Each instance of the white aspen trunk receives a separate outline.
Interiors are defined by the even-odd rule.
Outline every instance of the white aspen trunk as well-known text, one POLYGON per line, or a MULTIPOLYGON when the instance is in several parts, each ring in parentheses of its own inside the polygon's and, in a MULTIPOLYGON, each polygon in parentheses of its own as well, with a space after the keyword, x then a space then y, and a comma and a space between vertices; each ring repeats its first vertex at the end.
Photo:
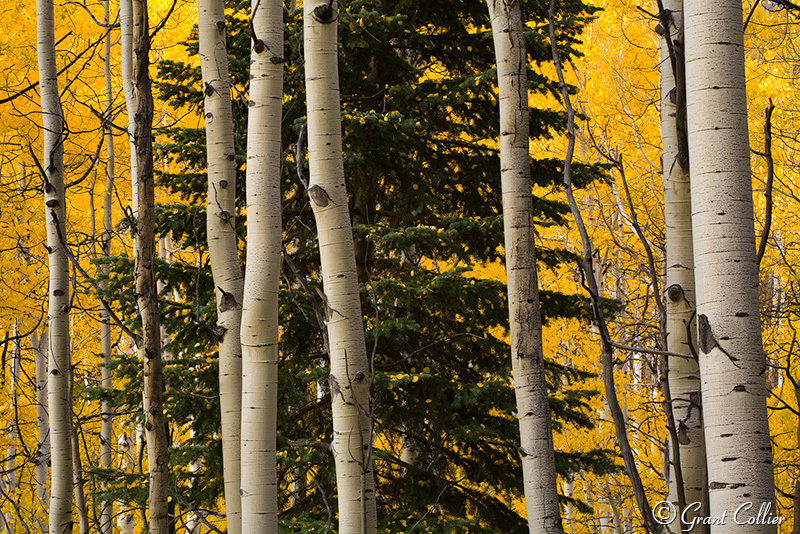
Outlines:
POLYGON ((206 131, 208 188, 207 205, 207 225, 209 256, 215 288, 217 308, 217 338, 219 342, 219 372, 225 501, 228 533, 237 534, 241 531, 241 465, 241 435, 242 352, 240 337, 243 291, 243 281, 239 259, 237 237, 235 227, 236 164, 230 95, 231 87, 228 71, 228 62, 225 32, 224 0, 198 0, 199 51, 204 89, 204 112, 206 131))
POLYGON ((163 408, 164 389, 161 365, 161 343, 158 301, 154 271, 155 247, 155 201, 152 142, 153 103, 149 70, 150 39, 147 0, 133 0, 133 50, 135 59, 133 71, 133 85, 137 97, 135 144, 137 162, 139 202, 135 259, 135 287, 139 312, 142 320, 142 339, 138 351, 144 365, 143 402, 147 448, 149 487, 149 533, 154 534, 168 534, 168 446, 163 408))
MULTIPOLYGON (((756 258, 743 44, 742 5, 734 0, 715 0, 708 2, 685 2, 686 72, 688 139, 691 150, 690 167, 699 354, 710 507, 709 516, 719 517, 726 511, 730 514, 745 503, 754 503, 752 507, 737 514, 739 522, 756 517, 762 505, 774 506, 774 479, 766 400, 765 376, 766 362, 761 337, 758 267, 756 258)), ((742 527, 730 520, 723 525, 711 525, 712 534, 740 532, 742 527)), ((747 526, 748 534, 776 533, 776 525, 754 524, 747 526)))
MULTIPOLYGON (((105 90, 105 120, 104 129, 107 155, 106 172, 106 186, 103 207, 103 222, 102 255, 110 256, 110 241, 113 234, 112 213, 112 197, 115 173, 115 149, 113 132, 111 126, 113 115, 113 90, 111 70, 111 48, 112 44, 110 32, 105 35, 104 66, 105 90)), ((101 330, 101 387, 108 389, 113 387, 112 371, 108 366, 111 362, 112 341, 111 336, 111 319, 108 309, 101 304, 100 314, 101 330)), ((99 466, 103 469, 112 469, 112 450, 113 430, 112 409, 108 401, 102 401, 101 408, 100 450, 99 466)), ((100 534, 112 534, 113 505, 111 501, 101 501, 100 506, 99 529, 100 534)), ((104 22, 107 26, 111 23, 110 10, 110 0, 104 0, 104 22)), ((101 273, 107 277, 110 271, 108 264, 102 264, 101 273)), ((106 279, 100 282, 100 288, 105 289, 109 286, 106 279)))
POLYGON ((31 345, 35 368, 35 389, 38 445, 34 461, 35 465, 36 493, 35 506, 37 510, 36 519, 38 531, 44 534, 48 534, 48 522, 40 515, 39 510, 46 512, 48 508, 49 495, 48 486, 48 466, 50 449, 48 411, 47 407, 48 398, 47 384, 48 336, 39 337, 35 331, 31 338, 31 345))
POLYGON ((135 137, 136 124, 135 119, 136 110, 138 105, 133 83, 133 11, 132 0, 119 0, 120 37, 121 51, 120 68, 124 95, 126 104, 128 123, 127 127, 130 155, 131 195, 132 212, 134 217, 138 216, 138 210, 139 206, 137 177, 138 177, 135 137))
MULTIPOLYGON (((662 176, 664 188, 664 216, 666 251, 666 312, 667 350, 690 355, 697 342, 692 333, 695 297, 694 262, 692 243, 692 226, 689 169, 683 167, 687 162, 679 158, 678 121, 684 121, 683 106, 676 106, 677 99, 685 99, 684 90, 676 86, 676 76, 683 83, 683 54, 676 54, 674 72, 666 37, 682 43, 683 5, 682 0, 665 0, 662 6, 672 14, 669 27, 661 30, 661 123, 662 145, 662 176)), ((700 374, 697 359, 669 356, 668 360, 669 382, 674 420, 676 428, 685 504, 702 503, 706 476, 705 448, 701 407, 700 374)), ((668 451, 671 466, 670 471, 668 500, 677 507, 679 502, 673 450, 675 444, 670 444, 668 451)), ((687 516, 690 520, 701 513, 691 506, 687 516)), ((708 531, 708 525, 699 525, 694 528, 698 533, 708 531)))
MULTIPOLYGON (((574 521, 574 514, 575 510, 573 504, 569 503, 565 505, 565 522, 567 527, 565 531, 573 534, 575 528, 574 521)), ((564 477, 563 482, 563 492, 565 497, 574 498, 574 479, 572 474, 564 477)))
POLYGON ((333 425, 333 440, 331 445, 336 467, 340 534, 374 534, 377 529, 377 517, 372 459, 372 410, 369 393, 371 372, 365 344, 355 258, 355 251, 343 170, 337 42, 338 1, 331 4, 304 3, 304 51, 307 98, 309 163, 310 167, 309 194, 316 221, 321 262, 329 343, 330 371, 329 380, 332 403, 333 425))
POLYGON ((510 319, 510 338, 514 385, 520 432, 520 449, 528 524, 530 533, 563 533, 558 497, 550 410, 545 376, 542 343, 542 329, 534 239, 532 185, 530 174, 527 60, 520 3, 500 0, 487 0, 496 54, 500 110, 500 142, 507 283, 510 319))
MULTIPOLYGON (((119 435, 117 442, 119 452, 122 456, 120 466, 123 471, 132 470, 134 464, 131 452, 131 442, 127 433, 123 433, 119 435)), ((117 517, 117 525, 121 534, 133 534, 135 522, 133 510, 129 509, 125 510, 126 504, 122 501, 118 501, 120 511, 117 517)))
POLYGON ((71 364, 69 320, 69 268, 66 248, 66 209, 63 168, 63 113, 59 98, 54 35, 54 6, 52 0, 37 0, 37 44, 43 129, 43 155, 45 214, 49 268, 49 285, 48 330, 49 334, 48 397, 51 452, 51 488, 49 512, 49 531, 58 534, 72 532, 72 468, 70 375, 71 364))
MULTIPOLYGON (((201 523, 201 512, 195 510, 191 510, 188 515, 186 522, 186 534, 199 534, 199 527, 201 523)), ((198 473, 203 467, 202 457, 191 462, 189 466, 189 471, 192 475, 198 473)), ((194 439, 195 435, 193 428, 190 432, 190 437, 194 439)), ((193 486, 193 481, 189 483, 193 486)))
POLYGON ((280 276, 282 240, 281 207, 281 128, 283 69, 283 6, 281 0, 264 0, 259 3, 253 2, 252 25, 255 34, 251 48, 246 187, 247 193, 247 257, 241 325, 242 375, 242 405, 248 408, 242 412, 241 455, 242 476, 241 484, 242 531, 271 533, 278 531, 276 442, 278 387, 278 296, 280 276))

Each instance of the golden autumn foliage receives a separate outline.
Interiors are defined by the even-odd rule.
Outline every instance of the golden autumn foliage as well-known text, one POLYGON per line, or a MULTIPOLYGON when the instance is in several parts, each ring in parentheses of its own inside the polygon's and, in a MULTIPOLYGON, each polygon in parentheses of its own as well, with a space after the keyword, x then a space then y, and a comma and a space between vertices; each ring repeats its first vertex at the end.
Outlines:
MULTIPOLYGON (((751 156, 757 237, 763 235, 769 205, 769 234, 761 267, 763 336, 769 367, 765 376, 773 396, 769 401, 778 507, 782 533, 793 532, 794 493, 800 489, 800 362, 798 357, 800 233, 800 162, 800 109, 796 104, 797 81, 800 77, 800 26, 793 13, 767 2, 745 12, 751 156), (765 153, 765 109, 773 104, 771 154, 765 153)), ((28 334, 46 335, 47 270, 40 177, 41 139, 36 64, 35 6, 31 2, 7 0, 0 9, 1 17, 14 20, 0 35, 3 69, 0 79, 0 270, 0 336, 5 336, 0 411, 0 456, 5 457, 4 469, 15 469, 19 491, 3 498, 0 508, 9 522, 33 525, 47 514, 35 501, 34 459, 38 442, 34 383, 36 372, 28 334), (17 382, 11 378, 12 336, 20 336, 21 371, 17 382)), ((622 160, 630 196, 647 241, 654 250, 663 290, 664 250, 662 167, 660 152, 658 42, 654 5, 639 6, 620 0, 594 0, 601 10, 583 33, 582 57, 572 63, 567 77, 579 90, 576 100, 581 114, 577 160, 583 163, 605 162, 603 153, 622 160)), ((102 53, 104 29, 92 19, 102 20, 102 2, 65 4, 57 10, 57 48, 66 125, 65 160, 68 189, 68 237, 77 266, 73 268, 76 290, 72 311, 73 360, 76 391, 99 383, 99 300, 81 270, 94 275, 104 186, 105 147, 102 138, 102 117, 105 104, 102 53)), ((610 170, 607 183, 595 183, 579 194, 579 204, 589 227, 597 265, 596 278, 606 298, 619 300, 621 308, 610 324, 614 339, 624 345, 654 348, 658 341, 658 318, 643 245, 634 231, 623 176, 610 170)), ((667 493, 664 476, 667 435, 656 356, 634 351, 618 352, 614 373, 632 444, 651 504, 664 499, 667 493)), ((591 513, 566 504, 562 511, 566 532, 644 531, 626 476, 621 471, 603 476, 580 472, 558 483, 562 492, 593 507, 591 513)), ((574 319, 555 319, 544 326, 545 357, 560 364, 598 373, 600 364, 600 340, 596 329, 574 319)), ((119 57, 113 53, 116 166, 113 222, 118 232, 111 244, 114 252, 132 254, 130 232, 122 224, 131 203, 128 144, 124 130, 127 120, 119 72, 119 57)), ((154 40, 154 59, 186 59, 178 42, 185 39, 198 14, 192 2, 152 1, 154 22, 170 16, 154 40)), ((586 443, 613 450, 616 446, 608 409, 602 395, 589 400, 595 429, 566 428, 554 437, 556 449, 569 453, 581 450, 586 443)), ((80 426, 81 456, 85 465, 98 465, 99 404, 81 399, 74 407, 80 426)), ((574 263, 540 269, 540 286, 570 294, 584 293, 582 277, 574 263)), ((579 237, 573 227, 541 227, 537 242, 544 249, 564 248, 580 253, 579 237)), ((166 108, 156 111, 157 124, 198 126, 203 117, 190 114, 175 116, 166 108)), ((537 156, 563 157, 564 138, 558 135, 532 145, 537 156)), ((477 279, 506 281, 502 264, 479 264, 469 274, 477 279)), ((540 198, 564 200, 561 189, 537 187, 534 192, 540 198)), ((390 374, 391 383, 419 381, 415 370, 390 374)), ((535 95, 530 104, 560 110, 557 99, 535 95)), ((118 350, 132 352, 132 341, 117 332, 118 350)), ((132 421, 122 417, 117 430, 135 435, 132 421)), ((388 449, 401 447, 395 437, 379 436, 388 449)), ((198 261, 194 250, 176 250, 176 256, 198 261)), ((602 392, 602 382, 596 377, 582 386, 602 392)), ((222 529, 225 520, 208 515, 208 521, 222 529)), ((499 328, 487 334, 504 339, 506 334, 499 328)), ((118 451, 114 464, 121 465, 126 458, 118 451)), ((537 69, 552 77, 549 65, 537 69)))

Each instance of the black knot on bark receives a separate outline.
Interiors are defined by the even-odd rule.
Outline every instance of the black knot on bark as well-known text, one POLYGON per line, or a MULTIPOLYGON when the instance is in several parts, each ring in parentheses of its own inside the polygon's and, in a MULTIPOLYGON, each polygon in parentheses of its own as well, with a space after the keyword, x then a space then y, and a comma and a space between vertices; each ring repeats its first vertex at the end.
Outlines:
POLYGON ((671 284, 667 289, 667 295, 669 299, 673 302, 679 301, 682 297, 684 292, 682 287, 678 284, 671 284))
POLYGON ((333 8, 333 0, 331 0, 326 4, 322 4, 315 7, 313 11, 313 15, 314 19, 321 23, 326 24, 331 23, 337 20, 338 16, 337 10, 333 8))

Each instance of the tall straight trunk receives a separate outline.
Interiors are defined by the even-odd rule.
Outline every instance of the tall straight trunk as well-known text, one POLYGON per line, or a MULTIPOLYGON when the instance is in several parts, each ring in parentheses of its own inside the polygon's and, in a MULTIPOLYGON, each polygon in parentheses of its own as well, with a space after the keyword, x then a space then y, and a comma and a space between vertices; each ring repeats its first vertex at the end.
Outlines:
POLYGON ((251 54, 246 183, 247 197, 248 241, 241 328, 242 368, 242 405, 249 408, 242 413, 241 444, 242 479, 241 484, 242 532, 278 532, 276 446, 278 371, 278 295, 280 275, 282 239, 281 212, 281 127, 283 67, 283 6, 281 0, 264 0, 257 4, 253 2, 252 21, 254 33, 251 54))
POLYGON ((120 66, 123 89, 126 105, 128 122, 127 129, 130 154, 131 198, 132 210, 134 217, 138 216, 138 190, 137 179, 138 175, 135 136, 136 127, 135 116, 137 105, 137 99, 134 91, 133 76, 133 7, 132 0, 119 0, 120 40, 120 66))
POLYGON ((31 335, 31 345, 35 368, 35 389, 38 445, 34 461, 35 465, 36 495, 35 506, 37 510, 36 519, 38 530, 43 534, 48 534, 48 523, 44 521, 38 510, 47 511, 49 496, 48 489, 48 468, 50 448, 49 427, 47 403, 48 392, 47 385, 48 336, 39 337, 36 331, 31 335))
MULTIPOLYGON (((755 244, 743 44, 742 5, 734 0, 715 0, 708 2, 685 2, 686 75, 688 144, 691 149, 690 167, 697 310, 699 361, 702 384, 703 418, 708 469, 710 516, 717 517, 748 502, 755 506, 739 514, 739 521, 756 517, 761 504, 775 505, 772 456, 766 405, 766 361, 761 338, 758 267, 755 244)), ((711 532, 717 534, 742 530, 740 526, 731 521, 724 525, 712 525, 711 532)), ((747 526, 748 534, 776 532, 775 525, 756 524, 747 526)))
POLYGON ((332 402, 333 432, 332 450, 336 466, 339 519, 339 533, 344 534, 371 534, 377 531, 377 517, 372 459, 372 410, 369 393, 371 372, 365 344, 355 258, 355 251, 343 170, 337 42, 338 1, 331 4, 304 3, 304 51, 307 98, 309 164, 310 168, 309 193, 317 227, 324 290, 330 361, 329 382, 332 402))
MULTIPOLYGON (((114 138, 111 124, 113 117, 113 91, 111 71, 111 48, 112 44, 110 32, 107 32, 105 38, 104 62, 105 96, 106 101, 104 131, 107 154, 106 173, 106 186, 104 194, 102 252, 103 256, 110 256, 110 242, 113 230, 112 223, 112 197, 116 164, 114 138)), ((112 341, 111 336, 111 318, 108 310, 103 304, 100 311, 101 331, 101 387, 108 389, 113 387, 112 370, 108 367, 111 362, 112 341)), ((104 399, 101 406, 100 453, 99 464, 102 469, 112 468, 112 450, 113 430, 112 409, 110 403, 104 399)), ((113 513, 112 501, 102 501, 100 505, 100 520, 99 528, 100 534, 111 534, 113 529, 112 519, 113 513)), ((111 22, 110 11, 110 0, 104 0, 104 23, 108 26, 111 22)), ((107 276, 110 270, 108 265, 102 264, 101 273, 107 276)), ((105 279, 99 285, 104 289, 108 287, 108 283, 105 279)))
POLYGON ((63 113, 59 97, 54 36, 54 6, 52 0, 37 0, 37 44, 43 131, 43 156, 45 215, 49 269, 48 306, 49 358, 48 367, 48 395, 51 453, 51 475, 49 517, 49 531, 55 533, 72 532, 72 468, 70 374, 71 365, 69 319, 70 294, 68 258, 66 248, 66 209, 63 168, 63 113))
POLYGON ((160 320, 154 271, 155 247, 155 201, 152 144, 153 102, 149 72, 150 37, 147 0, 133 0, 133 84, 137 102, 135 117, 135 144, 139 206, 137 224, 135 262, 135 289, 138 307, 142 322, 142 338, 139 344, 139 353, 144 365, 143 402, 147 448, 149 487, 149 533, 154 534, 168 534, 168 445, 163 407, 164 396, 161 357, 160 320))
POLYGON ((225 30, 224 0, 198 0, 199 51, 205 95, 204 101, 207 153, 208 194, 207 199, 207 225, 209 256, 215 288, 217 307, 217 338, 219 342, 219 373, 225 498, 228 533, 237 534, 241 531, 241 471, 240 460, 242 353, 240 335, 243 293, 243 281, 239 258, 235 225, 236 166, 235 153, 225 30))
MULTIPOLYGON (((664 220, 666 244, 666 337, 669 351, 691 355, 697 343, 692 330, 694 323, 695 290, 690 185, 687 155, 682 154, 685 138, 682 142, 679 136, 685 136, 685 82, 682 51, 683 5, 682 0, 665 0, 662 5, 669 16, 662 22, 661 61, 661 104, 662 176, 664 188, 664 220), (672 46, 667 45, 666 38, 673 40, 672 46)), ((668 356, 669 386, 678 443, 671 443, 668 452, 672 467, 669 482, 669 500, 678 507, 680 499, 676 469, 680 467, 685 504, 702 503, 704 488, 706 484, 705 451, 701 406, 700 373, 697 359, 668 356), (674 453, 676 444, 680 462, 678 466, 674 453)), ((690 519, 702 513, 691 506, 687 516, 690 519)), ((708 525, 699 525, 694 528, 699 532, 708 532, 708 525)))
POLYGON ((496 57, 499 94, 501 170, 507 282, 510 322, 510 338, 513 375, 519 424, 525 500, 530 533, 563 533, 559 506, 550 410, 544 368, 542 329, 534 238, 532 184, 530 174, 527 58, 520 3, 500 0, 486 0, 491 20, 496 57))

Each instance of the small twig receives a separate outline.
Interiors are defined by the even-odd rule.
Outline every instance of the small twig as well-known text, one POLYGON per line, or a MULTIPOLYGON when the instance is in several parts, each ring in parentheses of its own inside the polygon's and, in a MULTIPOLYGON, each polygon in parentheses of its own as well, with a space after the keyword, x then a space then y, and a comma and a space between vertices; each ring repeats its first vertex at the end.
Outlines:
POLYGON ((150 41, 152 41, 158 32, 162 30, 171 15, 174 11, 177 4, 177 0, 173 0, 173 2, 170 8, 167 13, 158 24, 157 23, 150 35, 150 41))
POLYGON ((760 4, 761 6, 762 0, 755 0, 751 9, 744 23, 743 28, 743 32, 745 32, 750 21, 755 11, 760 4))
POLYGON ((761 237, 757 254, 757 264, 760 265, 764 255, 770 233, 772 220, 773 198, 774 162, 772 151, 772 113, 775 107, 770 97, 769 104, 765 110, 765 121, 764 128, 765 142, 764 155, 767 165, 767 173, 766 186, 764 194, 765 198, 765 204, 764 227, 761 237))
POLYGON ((319 441, 292 440, 292 439, 286 437, 279 432, 276 433, 278 440, 290 446, 295 447, 303 447, 318 448, 327 450, 331 450, 330 444, 319 441))
POLYGON ((333 512, 329 504, 324 490, 317 480, 317 478, 312 470, 307 471, 311 476, 320 493, 328 513, 328 518, 325 529, 324 534, 326 534, 330 531, 332 524, 333 516, 333 512))

